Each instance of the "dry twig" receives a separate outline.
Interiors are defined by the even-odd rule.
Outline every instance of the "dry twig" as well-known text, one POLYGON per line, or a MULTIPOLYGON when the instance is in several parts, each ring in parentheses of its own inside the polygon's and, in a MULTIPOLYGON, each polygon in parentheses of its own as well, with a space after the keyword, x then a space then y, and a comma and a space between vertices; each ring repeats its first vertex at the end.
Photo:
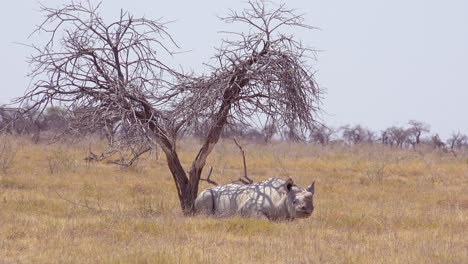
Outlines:
POLYGON ((200 178, 200 181, 205 181, 213 185, 217 186, 218 184, 217 182, 210 179, 212 173, 213 167, 210 167, 209 173, 208 174, 206 178, 200 178))
POLYGON ((244 184, 252 184, 253 182, 254 181, 250 178, 248 176, 246 163, 245 152, 242 147, 235 138, 232 139, 236 145, 239 149, 241 153, 243 160, 243 164, 244 174, 242 179, 242 177, 235 181, 233 182, 240 182, 244 184))

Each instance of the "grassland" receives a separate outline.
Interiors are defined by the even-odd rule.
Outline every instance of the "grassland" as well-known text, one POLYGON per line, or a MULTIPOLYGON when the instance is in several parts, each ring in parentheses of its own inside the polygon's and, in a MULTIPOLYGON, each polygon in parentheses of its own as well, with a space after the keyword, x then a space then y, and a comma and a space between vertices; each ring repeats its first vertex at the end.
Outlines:
MULTIPOLYGON (((274 176, 286 178, 291 177, 303 187, 316 180, 315 211, 311 218, 277 223, 254 219, 217 219, 202 217, 182 217, 171 176, 165 164, 164 158, 152 153, 139 162, 137 166, 124 170, 105 162, 89 164, 83 160, 90 146, 96 151, 103 148, 103 143, 92 139, 83 140, 72 144, 32 144, 27 140, 9 138, 17 152, 9 169, 0 174, 0 263, 440 263, 468 263, 468 157, 464 155, 455 156, 428 149, 419 151, 390 149, 379 146, 360 146, 349 148, 341 146, 322 147, 299 144, 275 143, 267 145, 245 144, 249 174, 258 181, 274 176)), ((207 166, 214 166, 212 177, 223 184, 242 175, 242 160, 237 148, 228 140, 219 144, 210 157, 207 166)), ((197 141, 185 140, 178 147, 183 164, 188 167, 197 150, 197 141)), ((202 188, 209 187, 203 182, 202 188)))

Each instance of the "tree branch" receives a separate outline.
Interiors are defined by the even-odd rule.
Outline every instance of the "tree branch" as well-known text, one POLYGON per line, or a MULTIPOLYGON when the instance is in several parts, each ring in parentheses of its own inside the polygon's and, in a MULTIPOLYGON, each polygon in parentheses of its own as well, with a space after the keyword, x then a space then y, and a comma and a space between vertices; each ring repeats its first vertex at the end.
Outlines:
POLYGON ((206 178, 200 178, 200 181, 205 181, 213 185, 217 186, 218 184, 217 182, 210 179, 210 177, 212 173, 213 167, 210 167, 209 173, 208 174, 206 178))

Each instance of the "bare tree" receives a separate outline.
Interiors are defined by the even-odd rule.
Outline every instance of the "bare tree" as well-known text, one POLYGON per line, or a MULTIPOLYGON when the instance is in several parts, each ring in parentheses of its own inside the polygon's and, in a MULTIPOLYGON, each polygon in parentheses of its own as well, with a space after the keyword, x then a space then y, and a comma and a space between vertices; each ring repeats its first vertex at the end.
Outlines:
POLYGON ((45 129, 45 130, 61 132, 61 131, 66 129, 68 126, 67 118, 66 114, 67 114, 62 108, 58 107, 48 107, 43 115, 42 122, 45 129))
POLYGON ((13 131, 12 122, 15 118, 15 116, 19 115, 18 110, 19 109, 13 108, 9 108, 5 106, 0 106, 0 131, 5 132, 3 133, 13 134, 13 131))
POLYGON ((468 136, 459 132, 455 133, 454 131, 451 136, 447 141, 447 145, 450 146, 450 150, 454 153, 454 150, 457 149, 461 149, 468 146, 468 136))
POLYGON ((382 142, 391 146, 396 146, 400 148, 402 148, 405 146, 405 142, 408 142, 408 134, 409 136, 408 130, 402 127, 399 127, 393 126, 389 128, 388 128, 382 132, 382 142))
POLYGON ((270 143, 272 140, 277 131, 274 119, 272 119, 266 121, 262 130, 262 132, 264 136, 264 140, 266 143, 270 143))
POLYGON ((381 135, 379 139, 380 143, 384 145, 388 145, 392 146, 393 143, 390 137, 390 133, 389 133, 388 129, 381 131, 381 135))
POLYGON ((444 150, 445 148, 445 143, 443 142, 438 134, 436 134, 431 137, 431 143, 434 148, 440 149, 444 150))
POLYGON ((330 128, 323 125, 319 125, 312 130, 310 136, 310 141, 314 143, 320 144, 324 146, 330 143, 331 138, 335 132, 334 130, 330 128))
POLYGON ((226 125, 223 131, 222 136, 222 137, 229 138, 242 138, 251 140, 255 141, 260 139, 263 137, 261 133, 259 131, 252 127, 247 124, 239 123, 235 123, 226 125))
POLYGON ((407 123, 411 126, 408 129, 408 139, 410 143, 413 147, 415 147, 419 145, 421 141, 421 134, 430 132, 430 126, 427 124, 423 122, 414 120, 411 120, 407 123))
POLYGON ((291 128, 293 123, 297 133, 304 136, 316 124, 316 114, 319 110, 320 92, 314 79, 314 74, 306 62, 314 55, 313 50, 306 48, 292 36, 279 32, 285 29, 290 30, 295 27, 312 28, 303 23, 303 18, 282 5, 275 9, 269 10, 263 1, 250 1, 247 8, 240 12, 232 11, 222 21, 248 26, 246 32, 230 32, 217 51, 210 74, 198 77, 183 75, 175 71, 162 61, 161 53, 174 54, 171 50, 177 48, 163 22, 144 18, 136 18, 125 12, 121 12, 119 20, 107 25, 98 14, 99 5, 73 3, 57 9, 42 6, 46 19, 36 30, 51 37, 45 46, 33 46, 36 52, 31 58, 33 85, 19 102, 33 102, 28 112, 42 108, 55 101, 60 101, 73 118, 72 127, 90 127, 116 118, 129 129, 128 137, 123 137, 119 146, 141 146, 135 156, 146 150, 144 146, 159 145, 166 157, 167 163, 173 177, 183 212, 188 215, 192 213, 201 175, 207 158, 218 141, 224 128, 230 122, 259 123, 274 119, 277 129, 291 128), (191 127, 193 120, 206 123, 208 130, 198 154, 186 172, 178 157, 176 143, 179 135, 191 127))
POLYGON ((360 125, 350 126, 351 125, 346 125, 339 128, 342 132, 342 136, 345 141, 350 145, 352 144, 367 143, 373 143, 375 139, 375 133, 369 129, 365 128, 360 125))
POLYGON ((27 116, 23 115, 24 111, 29 107, 27 105, 23 108, 14 108, 0 107, 0 131, 10 134, 23 135, 31 136, 31 138, 36 144, 39 140, 39 136, 41 131, 45 129, 44 115, 35 113, 27 116))

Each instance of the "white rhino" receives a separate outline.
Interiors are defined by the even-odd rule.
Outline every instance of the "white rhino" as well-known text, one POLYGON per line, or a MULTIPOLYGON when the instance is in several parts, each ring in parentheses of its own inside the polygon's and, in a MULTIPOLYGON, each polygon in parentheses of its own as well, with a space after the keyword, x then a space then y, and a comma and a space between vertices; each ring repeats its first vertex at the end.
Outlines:
POLYGON ((244 217, 253 217, 266 218, 272 220, 291 220, 297 218, 305 218, 310 216, 314 209, 313 203, 314 183, 311 184, 307 189, 303 189, 295 185, 290 178, 286 181, 276 178, 271 178, 265 181, 253 184, 246 185, 234 183, 210 188, 201 192, 196 199, 195 204, 195 209, 196 213, 226 217, 237 215, 244 217))

